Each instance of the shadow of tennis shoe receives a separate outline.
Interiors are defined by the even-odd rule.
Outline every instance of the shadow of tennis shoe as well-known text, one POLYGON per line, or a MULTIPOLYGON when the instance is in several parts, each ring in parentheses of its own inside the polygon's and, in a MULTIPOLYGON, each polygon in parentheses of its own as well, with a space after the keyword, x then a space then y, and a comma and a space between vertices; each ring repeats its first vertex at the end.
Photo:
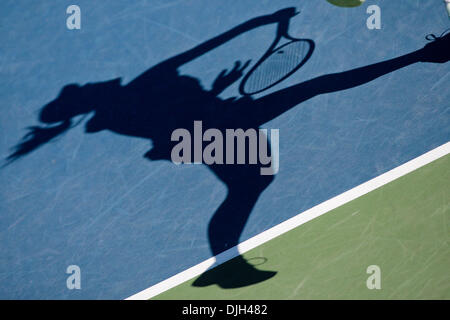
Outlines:
POLYGON ((439 63, 447 63, 450 59, 450 29, 449 29, 439 36, 434 36, 436 35, 431 34, 426 37, 427 40, 432 41, 426 45, 425 45, 423 49, 419 50, 420 56, 420 61, 424 62, 439 63))
POLYGON ((243 257, 239 256, 204 273, 200 277, 196 279, 192 285, 195 287, 204 287, 215 284, 224 289, 238 288, 248 286, 262 282, 274 277, 278 273, 274 271, 262 271, 257 269, 246 261, 243 257))

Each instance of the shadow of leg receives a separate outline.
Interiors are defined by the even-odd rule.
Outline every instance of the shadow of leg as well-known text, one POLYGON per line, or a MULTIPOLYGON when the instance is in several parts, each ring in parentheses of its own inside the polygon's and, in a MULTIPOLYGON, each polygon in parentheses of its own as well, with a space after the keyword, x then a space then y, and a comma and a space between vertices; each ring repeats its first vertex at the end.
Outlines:
MULTIPOLYGON (((250 214, 258 198, 265 188, 270 184, 273 179, 271 176, 258 176, 245 176, 245 179, 240 179, 234 180, 232 185, 228 182, 229 190, 227 197, 215 213, 209 224, 208 232, 211 250, 214 256, 222 252, 238 245, 240 236, 244 228, 250 214)), ((214 267, 199 277, 193 284, 193 286, 201 287, 216 284, 223 288, 236 288, 251 285, 271 278, 277 273, 272 271, 260 271, 246 261, 242 256, 238 255, 237 257, 223 264, 214 267)))

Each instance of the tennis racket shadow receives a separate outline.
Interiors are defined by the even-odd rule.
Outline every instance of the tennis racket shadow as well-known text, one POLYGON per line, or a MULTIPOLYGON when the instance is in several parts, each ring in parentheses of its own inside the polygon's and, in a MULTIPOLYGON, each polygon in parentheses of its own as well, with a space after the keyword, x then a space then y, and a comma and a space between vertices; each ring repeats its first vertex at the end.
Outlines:
MULTIPOLYGON (((244 96, 251 96, 265 91, 275 86, 290 77, 302 67, 311 57, 315 48, 315 42, 310 39, 296 38, 288 34, 289 26, 290 16, 286 16, 280 20, 277 26, 276 37, 268 49, 250 70, 244 76, 239 86, 239 92, 244 96)), ((295 15, 299 14, 296 11, 295 15)))

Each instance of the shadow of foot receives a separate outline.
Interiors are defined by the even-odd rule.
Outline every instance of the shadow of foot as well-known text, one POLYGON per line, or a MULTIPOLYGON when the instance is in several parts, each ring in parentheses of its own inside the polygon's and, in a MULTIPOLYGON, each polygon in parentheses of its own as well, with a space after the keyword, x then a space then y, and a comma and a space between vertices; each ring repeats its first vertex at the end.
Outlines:
POLYGON ((194 287, 204 287, 215 284, 224 289, 238 288, 251 285, 265 281, 275 276, 278 273, 274 271, 262 271, 257 269, 246 261, 241 255, 235 258, 209 270, 196 279, 193 284, 194 287))

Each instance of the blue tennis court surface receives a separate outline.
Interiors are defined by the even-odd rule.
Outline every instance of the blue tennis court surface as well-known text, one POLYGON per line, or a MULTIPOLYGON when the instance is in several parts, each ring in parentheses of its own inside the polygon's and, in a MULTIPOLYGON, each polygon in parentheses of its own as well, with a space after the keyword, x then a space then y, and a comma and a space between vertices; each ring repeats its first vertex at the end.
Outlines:
MULTIPOLYGON (((147 155, 154 142, 143 136, 138 137, 101 127, 93 130, 90 112, 87 117, 76 115, 72 124, 80 123, 48 143, 0 169, 0 299, 123 299, 211 257, 208 229, 209 222, 227 196, 226 178, 202 165, 175 165, 169 161, 149 159, 147 155), (66 268, 75 264, 81 269, 81 290, 68 290, 66 268)), ((320 76, 338 73, 399 57, 419 49, 430 42, 424 37, 431 33, 439 35, 450 26, 442 1, 368 0, 362 6, 350 9, 335 7, 324 1, 189 0, 185 1, 150 0, 146 1, 16 1, 4 0, 0 5, 0 99, 2 110, 0 121, 0 156, 6 160, 30 126, 39 125, 39 110, 56 98, 67 84, 95 84, 119 78, 123 87, 151 68, 253 18, 270 14, 287 7, 295 7, 302 13, 292 18, 289 30, 291 35, 314 40, 315 50, 308 62, 285 81, 257 95, 254 99, 320 76), (81 30, 68 30, 66 26, 66 7, 76 3, 81 9, 81 30), (382 29, 368 30, 366 8, 375 3, 381 8, 382 29)), ((402 67, 341 91, 340 78, 336 78, 336 90, 314 87, 319 92, 261 125, 265 129, 279 129, 279 171, 259 195, 239 240, 245 240, 293 216, 450 141, 450 65, 439 63, 407 63, 402 67)), ((256 62, 274 40, 276 25, 268 24, 241 34, 180 67, 179 74, 198 80, 204 90, 209 90, 220 71, 234 67, 235 60, 256 62)), ((152 124, 180 117, 164 109, 179 95, 182 107, 177 112, 182 115, 193 106, 189 99, 175 91, 156 99, 165 118, 152 119, 152 124)), ((237 82, 218 95, 223 100, 240 95, 237 82)), ((108 90, 103 101, 115 102, 114 90, 108 90)), ((155 86, 165 86, 165 77, 149 80, 155 86)), ((273 101, 260 107, 282 108, 282 102, 273 101)), ((133 104, 133 96, 119 101, 124 105, 133 104)), ((139 93, 153 90, 144 86, 139 93)), ((243 109, 243 118, 251 112, 243 109)))

